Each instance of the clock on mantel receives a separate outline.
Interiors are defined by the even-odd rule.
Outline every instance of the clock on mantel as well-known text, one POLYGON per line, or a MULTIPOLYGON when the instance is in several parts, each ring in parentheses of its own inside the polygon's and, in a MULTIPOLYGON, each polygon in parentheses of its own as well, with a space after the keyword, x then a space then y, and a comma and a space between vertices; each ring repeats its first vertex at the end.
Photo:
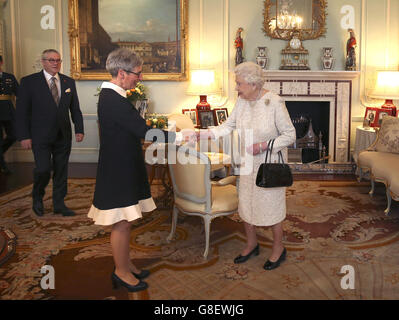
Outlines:
POLYGON ((302 42, 299 36, 299 32, 293 31, 291 38, 288 43, 287 47, 281 51, 282 57, 281 63, 280 70, 310 70, 308 58, 309 52, 303 47, 302 42))

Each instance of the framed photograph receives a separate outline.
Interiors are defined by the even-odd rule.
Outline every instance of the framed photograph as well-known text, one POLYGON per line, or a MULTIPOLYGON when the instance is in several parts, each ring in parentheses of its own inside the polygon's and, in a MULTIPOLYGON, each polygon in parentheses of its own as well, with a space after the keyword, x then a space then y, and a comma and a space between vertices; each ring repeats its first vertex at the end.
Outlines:
POLYGON ((195 109, 182 109, 182 113, 188 115, 192 121, 195 127, 196 125, 197 127, 197 110, 195 109))
POLYGON ((214 116, 214 112, 211 110, 198 110, 198 118, 199 124, 201 129, 205 129, 209 127, 209 126, 213 126, 217 125, 217 122, 215 120, 214 116))
POLYGON ((140 100, 136 101, 135 106, 135 107, 138 111, 143 119, 145 119, 145 116, 148 111, 148 100, 146 99, 144 100, 140 100))
POLYGON ((105 68, 107 56, 113 50, 121 47, 133 50, 143 59, 143 74, 144 80, 167 80, 180 81, 187 80, 188 6, 188 0, 148 0, 144 1, 106 0, 69 0, 69 35, 71 60, 71 76, 77 80, 108 80, 112 78, 105 68))
POLYGON ((382 109, 384 108, 377 110, 376 117, 376 126, 379 127, 381 126, 382 121, 385 116, 392 116, 393 114, 393 110, 391 109, 382 109))
POLYGON ((368 107, 367 106, 364 119, 363 126, 367 127, 367 126, 371 127, 375 127, 377 123, 378 126, 378 124, 377 111, 379 110, 378 108, 368 107))
POLYGON ((227 108, 222 108, 224 109, 216 109, 214 110, 215 118, 216 120, 218 125, 220 125, 227 120, 228 115, 227 110, 227 108))

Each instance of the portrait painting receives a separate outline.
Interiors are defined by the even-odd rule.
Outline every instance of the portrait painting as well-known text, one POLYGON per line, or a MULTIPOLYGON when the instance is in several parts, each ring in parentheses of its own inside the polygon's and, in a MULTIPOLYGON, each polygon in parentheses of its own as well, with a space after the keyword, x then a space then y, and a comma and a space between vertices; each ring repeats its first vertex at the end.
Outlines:
POLYGON ((71 74, 74 79, 85 80, 109 80, 110 76, 105 67, 107 57, 110 52, 118 48, 126 48, 136 52, 143 61, 143 74, 144 80, 170 80, 181 81, 187 79, 186 67, 187 63, 186 53, 187 41, 187 6, 188 0, 151 0, 141 1, 119 0, 69 0, 69 35, 71 51, 71 74))

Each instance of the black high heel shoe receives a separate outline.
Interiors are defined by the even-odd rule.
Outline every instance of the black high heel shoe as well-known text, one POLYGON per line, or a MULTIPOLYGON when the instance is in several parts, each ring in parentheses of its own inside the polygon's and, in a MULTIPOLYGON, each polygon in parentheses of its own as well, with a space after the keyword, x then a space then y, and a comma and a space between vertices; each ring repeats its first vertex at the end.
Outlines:
POLYGON ((150 271, 148 270, 143 269, 139 274, 132 272, 132 273, 137 279, 142 280, 146 278, 150 275, 150 271))
POLYGON ((245 262, 249 259, 252 255, 257 256, 259 255, 259 244, 257 244, 255 248, 250 252, 247 255, 243 256, 241 254, 234 259, 234 263, 237 264, 245 262))
POLYGON ((269 260, 266 261, 263 268, 266 270, 272 270, 278 267, 286 258, 286 254, 287 252, 285 247, 284 249, 278 260, 274 262, 272 262, 269 260))
POLYGON ((133 286, 125 282, 121 279, 113 272, 111 276, 111 278, 113 289, 117 289, 120 287, 125 287, 130 292, 136 292, 144 290, 148 288, 148 284, 145 282, 140 280, 138 284, 133 286))
MULTIPOLYGON (((140 273, 137 273, 131 272, 138 280, 142 280, 146 278, 150 275, 150 271, 148 270, 143 269, 140 273)), ((115 272, 116 268, 114 266, 113 272, 115 272)))

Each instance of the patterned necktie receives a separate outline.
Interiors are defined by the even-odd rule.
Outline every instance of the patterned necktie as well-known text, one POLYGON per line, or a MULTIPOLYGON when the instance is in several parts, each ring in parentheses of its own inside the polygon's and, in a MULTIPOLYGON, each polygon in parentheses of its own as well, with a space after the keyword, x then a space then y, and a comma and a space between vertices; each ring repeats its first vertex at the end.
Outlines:
POLYGON ((51 93, 56 104, 58 107, 59 99, 58 90, 55 80, 56 82, 56 78, 54 77, 51 78, 50 89, 51 93))

